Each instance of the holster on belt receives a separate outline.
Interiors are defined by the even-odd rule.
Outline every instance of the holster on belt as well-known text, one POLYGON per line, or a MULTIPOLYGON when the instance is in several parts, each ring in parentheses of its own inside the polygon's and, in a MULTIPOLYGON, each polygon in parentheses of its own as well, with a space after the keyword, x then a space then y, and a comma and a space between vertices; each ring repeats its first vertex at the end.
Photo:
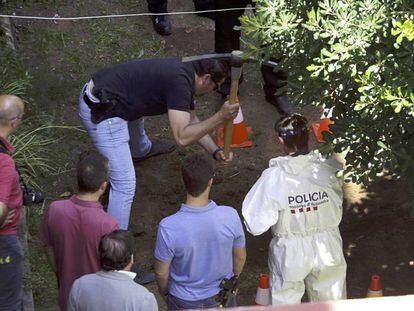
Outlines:
POLYGON ((219 286, 222 290, 216 295, 215 300, 220 303, 220 308, 227 307, 228 303, 230 302, 232 297, 237 295, 238 291, 238 277, 239 276, 235 275, 228 279, 226 278, 222 280, 219 286))
POLYGON ((116 96, 110 95, 105 89, 99 89, 95 95, 100 101, 99 103, 95 103, 91 101, 85 91, 83 98, 88 107, 91 109, 91 121, 96 124, 97 124, 106 119, 114 116, 114 107, 118 104, 119 100, 116 96))

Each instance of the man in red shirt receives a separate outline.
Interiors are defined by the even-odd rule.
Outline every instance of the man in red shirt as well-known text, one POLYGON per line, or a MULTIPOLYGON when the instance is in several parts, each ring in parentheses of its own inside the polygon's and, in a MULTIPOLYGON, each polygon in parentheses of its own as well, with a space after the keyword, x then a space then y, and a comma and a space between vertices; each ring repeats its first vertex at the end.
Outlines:
POLYGON ((66 200, 54 201, 45 214, 40 229, 40 238, 45 245, 48 258, 57 277, 59 290, 59 307, 63 310, 67 309, 68 298, 73 282, 78 278, 86 274, 94 273, 101 270, 98 253, 99 243, 103 236, 119 228, 117 221, 104 211, 99 199, 105 191, 109 175, 108 160, 100 154, 95 153, 87 156, 79 162, 77 169, 77 177, 79 193, 66 200))
POLYGON ((19 97, 11 95, 0 95, 0 310, 21 310, 22 296, 23 267, 22 262, 23 254, 21 246, 17 236, 17 225, 23 203, 22 192, 19 182, 19 176, 11 155, 15 149, 8 140, 8 137, 17 129, 21 122, 24 111, 24 106, 23 102, 19 97))

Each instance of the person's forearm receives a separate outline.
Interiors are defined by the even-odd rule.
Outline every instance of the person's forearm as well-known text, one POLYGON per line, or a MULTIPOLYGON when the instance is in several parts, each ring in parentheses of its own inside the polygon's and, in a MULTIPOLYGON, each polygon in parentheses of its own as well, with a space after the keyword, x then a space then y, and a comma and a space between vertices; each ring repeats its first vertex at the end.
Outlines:
POLYGON ((245 263, 245 258, 243 259, 236 258, 234 259, 233 260, 233 273, 236 275, 240 275, 244 267, 245 263))
POLYGON ((4 222, 5 222, 8 212, 8 208, 7 207, 4 203, 0 202, 0 228, 2 227, 4 222))
POLYGON ((205 142, 205 141, 209 139, 205 137, 209 137, 209 133, 219 126, 223 123, 223 121, 218 112, 212 116, 204 121, 195 120, 183 128, 179 135, 177 143, 181 146, 187 146, 192 144, 198 141, 207 151, 211 151, 205 148, 209 148, 210 144, 206 142, 206 147, 204 145, 201 141, 205 142))
MULTIPOLYGON (((203 136, 198 142, 200 146, 208 152, 211 153, 213 153, 218 147, 214 141, 208 133, 207 135, 203 136)), ((192 114, 190 124, 195 124, 200 122, 199 118, 194 114, 192 114)))
POLYGON ((233 251, 233 273, 236 275, 240 275, 244 267, 246 260, 246 252, 245 248, 241 249, 238 249, 237 252, 233 251))
POLYGON ((159 293, 163 296, 165 296, 168 292, 168 276, 161 276, 156 274, 156 280, 158 287, 159 293))
POLYGON ((206 135, 202 137, 198 142, 201 147, 209 153, 212 154, 218 147, 210 135, 206 135))
POLYGON ((4 223, 5 222, 7 213, 4 213, 0 211, 0 228, 2 228, 4 223))
POLYGON ((157 260, 156 260, 154 265, 154 269, 156 280, 158 287, 159 292, 164 298, 168 293, 168 284, 169 272, 170 262, 164 262, 157 260))

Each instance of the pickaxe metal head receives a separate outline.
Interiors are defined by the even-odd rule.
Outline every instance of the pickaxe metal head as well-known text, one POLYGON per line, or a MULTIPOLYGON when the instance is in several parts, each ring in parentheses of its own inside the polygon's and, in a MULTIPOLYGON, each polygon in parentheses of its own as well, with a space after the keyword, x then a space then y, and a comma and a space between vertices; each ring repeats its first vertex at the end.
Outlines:
POLYGON ((268 66, 273 67, 277 67, 278 63, 273 61, 260 59, 257 59, 252 56, 248 56, 243 51, 235 50, 230 53, 216 53, 184 57, 182 59, 183 62, 188 62, 200 60, 205 59, 216 59, 228 61, 232 67, 241 67, 245 63, 249 63, 261 61, 262 64, 268 66))

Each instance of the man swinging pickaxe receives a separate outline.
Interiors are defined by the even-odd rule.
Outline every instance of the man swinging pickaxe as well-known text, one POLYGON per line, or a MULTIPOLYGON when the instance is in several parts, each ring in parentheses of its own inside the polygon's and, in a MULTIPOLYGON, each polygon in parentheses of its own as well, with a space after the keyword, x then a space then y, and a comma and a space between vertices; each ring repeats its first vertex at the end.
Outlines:
MULTIPOLYGON (((237 96, 238 92, 239 81, 241 76, 243 64, 249 62, 257 62, 258 60, 252 57, 246 57, 242 51, 236 50, 231 53, 221 53, 200 55, 198 56, 185 57, 181 60, 184 62, 188 62, 203 59, 219 59, 229 61, 231 66, 231 82, 229 98, 229 102, 231 105, 236 104, 238 100, 237 96)), ((228 120, 226 126, 224 145, 224 154, 227 158, 230 153, 230 146, 232 134, 233 122, 232 120, 228 120)), ((262 60, 262 65, 268 66, 274 68, 278 68, 278 63, 271 61, 266 61, 262 60)), ((292 109, 288 106, 286 110, 290 111, 292 109)))

